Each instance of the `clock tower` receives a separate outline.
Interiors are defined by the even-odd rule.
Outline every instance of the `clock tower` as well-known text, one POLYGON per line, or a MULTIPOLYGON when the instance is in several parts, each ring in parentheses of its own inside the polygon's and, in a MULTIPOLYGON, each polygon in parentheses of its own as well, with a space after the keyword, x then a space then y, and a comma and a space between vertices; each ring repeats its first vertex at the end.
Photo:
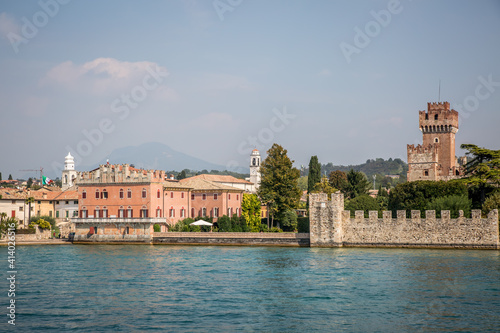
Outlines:
POLYGON ((256 190, 257 190, 260 184, 261 180, 260 167, 261 161, 261 157, 259 151, 256 149, 254 149, 251 154, 250 159, 250 177, 249 181, 253 183, 254 183, 255 189, 256 190))

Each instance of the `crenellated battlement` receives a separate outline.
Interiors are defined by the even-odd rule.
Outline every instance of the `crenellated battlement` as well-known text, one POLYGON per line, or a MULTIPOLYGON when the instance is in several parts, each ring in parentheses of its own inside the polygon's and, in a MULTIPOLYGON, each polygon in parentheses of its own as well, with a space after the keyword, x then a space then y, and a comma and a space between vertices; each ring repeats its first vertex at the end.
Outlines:
POLYGON ((158 170, 153 170, 137 169, 127 164, 104 164, 91 171, 83 172, 79 173, 76 179, 77 184, 109 183, 133 183, 156 182, 160 182, 164 181, 166 176, 164 171, 158 170))
POLYGON ((425 146, 419 144, 415 146, 416 145, 410 144, 412 145, 407 145, 407 150, 408 154, 423 154, 436 153, 437 155, 437 146, 436 144, 432 144, 425 146))
POLYGON ((324 193, 316 194, 310 194, 310 234, 311 246, 339 247, 344 246, 404 247, 470 248, 500 249, 499 234, 499 214, 497 209, 490 212, 486 218, 481 218, 481 210, 473 210, 470 218, 464 216, 461 210, 458 218, 451 218, 450 210, 441 211, 441 218, 437 218, 434 210, 425 210, 425 217, 421 218, 421 212, 417 210, 411 211, 408 219, 404 210, 398 211, 394 219, 391 211, 384 211, 379 219, 379 211, 370 211, 368 219, 364 215, 364 211, 356 211, 355 216, 351 218, 350 211, 344 211, 344 203, 343 194, 338 192, 333 194, 330 201, 324 193))
POLYGON ((458 113, 456 110, 450 109, 450 102, 443 102, 441 103, 428 103, 427 111, 419 111, 419 125, 421 129, 426 126, 429 127, 433 127, 436 129, 443 131, 445 126, 447 127, 447 131, 451 131, 453 129, 458 130, 459 125, 458 120, 458 113))

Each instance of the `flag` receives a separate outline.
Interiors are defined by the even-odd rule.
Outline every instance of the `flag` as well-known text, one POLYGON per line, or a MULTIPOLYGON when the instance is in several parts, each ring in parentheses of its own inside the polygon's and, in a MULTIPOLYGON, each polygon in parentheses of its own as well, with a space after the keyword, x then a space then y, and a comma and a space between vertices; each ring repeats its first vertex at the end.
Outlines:
POLYGON ((52 182, 54 181, 49 178, 45 176, 42 177, 43 181, 43 185, 50 185, 52 183, 54 183, 52 182))

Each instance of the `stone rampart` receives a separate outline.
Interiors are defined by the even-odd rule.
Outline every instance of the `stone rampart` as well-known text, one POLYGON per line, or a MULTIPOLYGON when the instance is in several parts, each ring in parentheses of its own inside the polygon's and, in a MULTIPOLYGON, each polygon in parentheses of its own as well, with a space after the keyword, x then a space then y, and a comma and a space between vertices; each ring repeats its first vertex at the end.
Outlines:
POLYGON ((481 218, 480 210, 472 210, 472 218, 465 218, 462 213, 459 218, 451 219, 449 211, 441 211, 441 218, 437 218, 434 210, 426 211, 426 218, 421 218, 420 211, 411 211, 411 218, 406 218, 406 211, 397 211, 397 218, 392 218, 392 212, 384 210, 382 219, 378 217, 378 212, 374 211, 369 212, 369 217, 365 219, 363 211, 355 211, 355 217, 351 219, 349 211, 344 211, 342 194, 334 193, 330 202, 325 194, 310 194, 310 243, 312 247, 322 246, 327 247, 355 246, 392 247, 425 247, 448 248, 471 248, 500 249, 498 210, 491 211, 487 218, 481 218))
POLYGON ((289 246, 298 247, 300 246, 309 247, 309 234, 305 233, 226 233, 222 232, 218 233, 196 232, 174 232, 156 233, 153 234, 153 244, 204 245, 234 245, 257 246, 289 246))

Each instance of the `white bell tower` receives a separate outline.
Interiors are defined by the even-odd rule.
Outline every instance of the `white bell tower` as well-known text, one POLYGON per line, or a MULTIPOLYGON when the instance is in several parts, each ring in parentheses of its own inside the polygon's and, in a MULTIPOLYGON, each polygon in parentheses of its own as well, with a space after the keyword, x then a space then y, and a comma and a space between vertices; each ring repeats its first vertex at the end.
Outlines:
POLYGON ((64 169, 62 172, 62 190, 64 191, 74 185, 75 180, 77 176, 77 172, 75 169, 74 157, 69 153, 68 154, 65 158, 65 162, 64 169))
POLYGON ((261 157, 259 151, 256 149, 254 149, 251 154, 250 159, 250 176, 249 181, 253 183, 254 183, 255 189, 256 190, 259 188, 261 180, 260 167, 261 161, 261 157))

